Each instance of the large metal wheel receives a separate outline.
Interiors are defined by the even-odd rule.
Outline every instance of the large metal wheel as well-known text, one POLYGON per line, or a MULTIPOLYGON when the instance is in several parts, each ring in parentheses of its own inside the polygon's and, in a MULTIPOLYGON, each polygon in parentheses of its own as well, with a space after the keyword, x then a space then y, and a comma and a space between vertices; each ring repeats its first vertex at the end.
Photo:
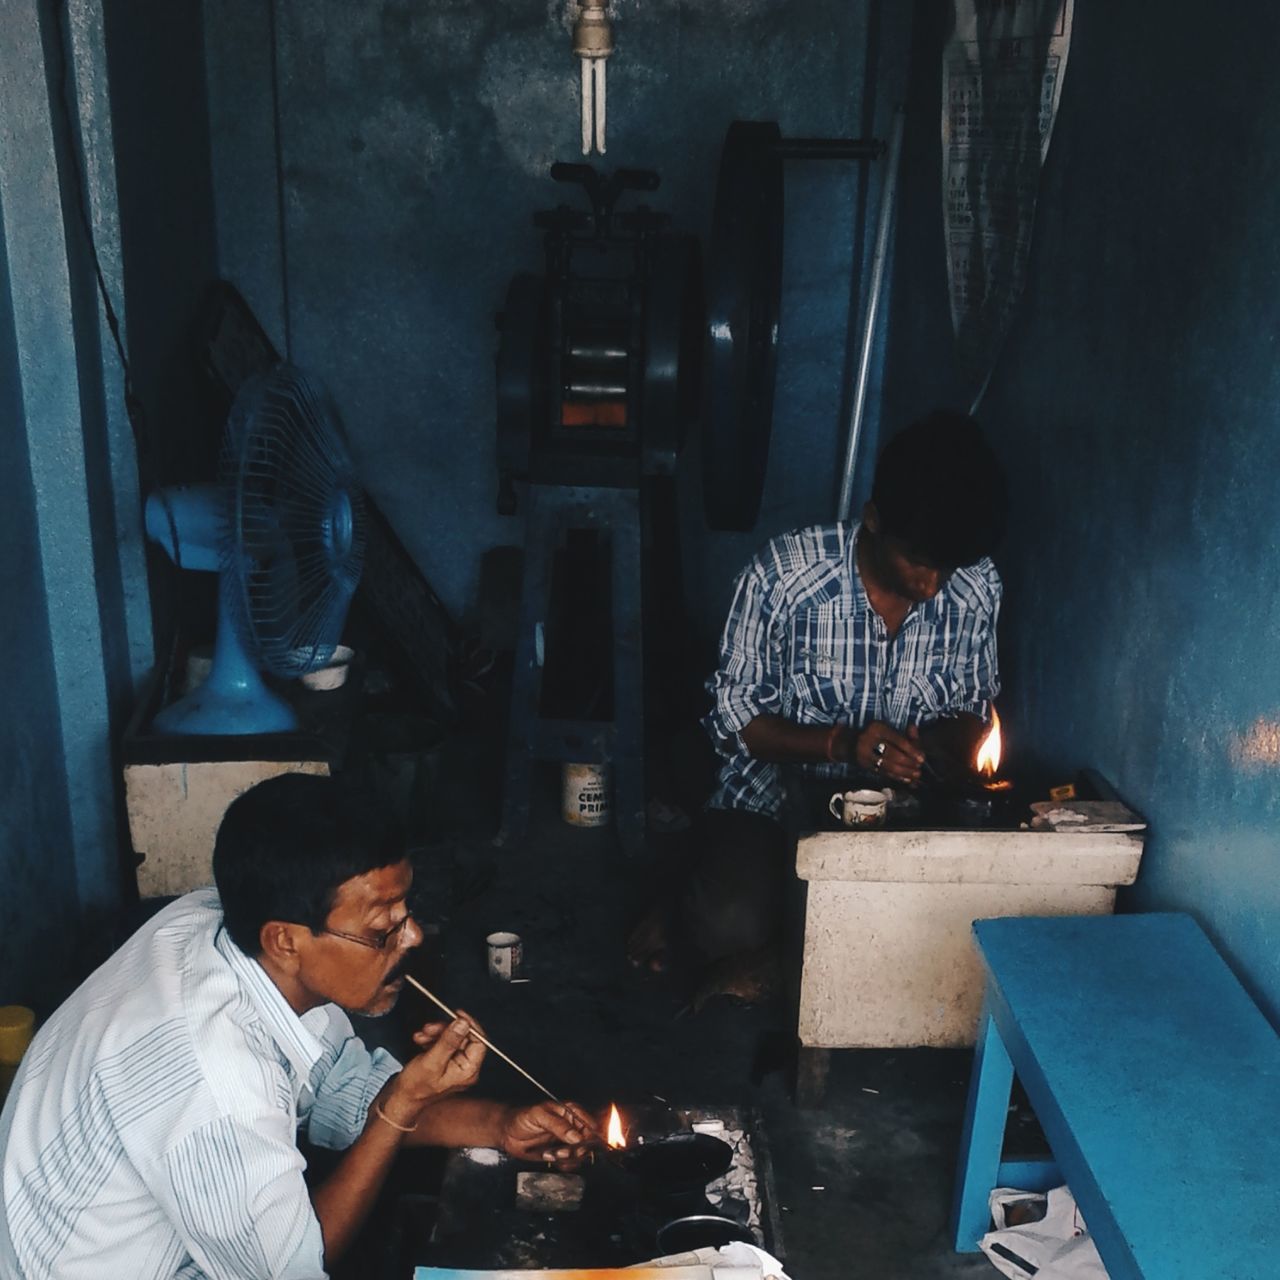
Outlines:
POLYGON ((704 320, 700 255, 695 237, 665 236, 651 242, 645 303, 645 341, 642 416, 644 427, 642 469, 649 475, 671 475, 699 406, 704 320))
POLYGON ((765 481, 775 390, 782 264, 783 180, 780 130, 776 123, 734 121, 727 132, 721 156, 706 274, 706 330, 702 409, 702 458, 704 505, 709 526, 714 529, 749 531, 755 525, 765 481))
POLYGON ((532 440, 544 431, 548 406, 546 392, 546 285, 541 276, 522 272, 511 279, 503 309, 497 319, 500 336, 496 376, 497 406, 497 462, 500 479, 499 510, 508 515, 513 510, 514 496, 511 481, 528 477, 532 440))

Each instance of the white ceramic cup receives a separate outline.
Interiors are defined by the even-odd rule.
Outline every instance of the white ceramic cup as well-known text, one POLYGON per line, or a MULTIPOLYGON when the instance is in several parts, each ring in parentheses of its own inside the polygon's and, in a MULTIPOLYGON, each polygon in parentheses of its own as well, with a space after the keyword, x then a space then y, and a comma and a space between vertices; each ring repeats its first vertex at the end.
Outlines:
POLYGON ((349 646, 339 644, 335 646, 328 663, 319 669, 308 672, 299 677, 302 684, 310 690, 331 690, 339 688, 345 684, 354 652, 349 646))
POLYGON ((877 828, 884 825, 888 802, 892 795, 892 791, 867 789, 834 793, 829 802, 829 811, 845 828, 877 828))
POLYGON ((519 935, 511 932, 495 932, 487 936, 488 956, 488 971, 491 977, 500 981, 510 981, 518 975, 522 960, 522 942, 519 935))

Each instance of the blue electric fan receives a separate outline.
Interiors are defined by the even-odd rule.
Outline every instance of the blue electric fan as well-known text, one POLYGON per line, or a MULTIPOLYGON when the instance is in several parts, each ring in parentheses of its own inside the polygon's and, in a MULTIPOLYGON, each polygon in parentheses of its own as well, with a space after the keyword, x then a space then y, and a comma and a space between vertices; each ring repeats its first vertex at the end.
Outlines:
POLYGON ((325 389, 300 369, 283 364, 243 384, 228 418, 217 483, 167 489, 149 496, 145 510, 145 530, 181 568, 220 572, 216 639, 211 670, 204 684, 157 713, 152 726, 159 733, 231 735, 289 732, 299 726, 293 707, 265 684, 262 672, 287 680, 326 665, 338 641, 360 574, 364 548, 363 506, 336 410, 325 389))

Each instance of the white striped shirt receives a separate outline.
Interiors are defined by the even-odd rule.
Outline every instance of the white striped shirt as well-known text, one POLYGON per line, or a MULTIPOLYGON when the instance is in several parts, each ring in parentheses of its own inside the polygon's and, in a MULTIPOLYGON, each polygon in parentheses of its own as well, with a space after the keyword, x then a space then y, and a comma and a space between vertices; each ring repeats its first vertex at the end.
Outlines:
MULTIPOLYGON (((934 599, 913 605, 893 639, 867 598, 855 560, 858 523, 804 527, 772 539, 740 574, 721 642, 719 668, 707 685, 715 703, 704 723, 723 758, 719 782, 708 806, 778 815, 783 802, 780 766, 751 758, 740 738, 741 730, 760 714, 777 715, 803 725, 847 724, 858 728, 876 719, 901 729, 962 711, 985 716, 999 689, 996 631, 1002 584, 990 559, 954 571, 934 599)), ((848 764, 803 766, 802 772, 823 777, 847 777, 848 764)))
POLYGON ((258 963, 239 950, 222 928, 218 894, 208 888, 186 895, 157 914, 78 988, 37 1034, 21 1065, 0 1118, 3 1169, 0 1202, 0 1277, 28 1280, 158 1280, 207 1278, 306 1280, 324 1276, 322 1236, 302 1175, 305 1163, 295 1141, 301 1127, 317 1145, 344 1149, 360 1134, 373 1097, 400 1065, 383 1050, 367 1051, 341 1009, 327 1004, 298 1016, 258 963))

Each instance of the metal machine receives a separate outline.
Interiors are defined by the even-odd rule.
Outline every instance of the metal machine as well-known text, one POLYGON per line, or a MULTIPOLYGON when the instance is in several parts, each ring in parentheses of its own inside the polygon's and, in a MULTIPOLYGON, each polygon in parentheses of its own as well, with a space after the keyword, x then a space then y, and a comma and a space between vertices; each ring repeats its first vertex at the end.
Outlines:
POLYGON ((644 834, 644 734, 645 632, 662 626, 653 609, 642 609, 645 580, 658 547, 674 547, 675 523, 671 482, 680 448, 697 411, 702 337, 701 273, 696 239, 670 231, 668 217, 643 205, 623 211, 617 207, 624 192, 652 192, 660 182, 655 172, 623 169, 604 178, 588 165, 556 164, 550 176, 584 189, 590 210, 563 206, 534 216, 544 233, 545 272, 513 277, 499 322, 501 338, 497 362, 499 510, 510 515, 516 508, 516 481, 527 481, 525 559, 509 729, 503 824, 506 839, 516 839, 527 825, 533 761, 600 762, 613 766, 615 817, 624 848, 638 848, 644 834), (555 627, 556 578, 573 578, 571 610, 581 617, 605 614, 597 639, 579 655, 579 696, 553 705, 543 676, 588 626, 555 627))
MULTIPOLYGON (((777 123, 734 121, 722 149, 704 283, 696 239, 670 231, 669 219, 644 205, 618 210, 623 193, 653 191, 660 180, 652 171, 622 169, 605 178, 585 164, 555 164, 550 176, 582 187, 591 209, 561 207, 534 216, 544 233, 545 271, 513 277, 499 321, 501 340, 497 363, 499 511, 516 511, 516 481, 527 481, 525 561, 507 755, 504 833, 515 839, 528 823, 530 773, 536 759, 612 764, 617 824, 625 848, 638 848, 644 833, 643 741, 646 638, 679 636, 678 611, 664 619, 656 611, 680 599, 673 473, 689 427, 700 418, 704 507, 711 529, 753 529, 764 486, 772 424, 783 266, 783 160, 873 160, 886 152, 882 142, 861 139, 783 138, 777 123), (609 689, 591 705, 558 712, 544 697, 544 672, 552 661, 553 576, 585 537, 595 548, 579 559, 579 611, 604 608, 609 620, 609 689), (641 604, 646 577, 662 583, 641 604)), ((894 148, 884 190, 876 255, 850 430, 851 455, 856 441, 892 192, 894 148)))
POLYGON ((668 216, 643 206, 623 212, 616 208, 625 191, 654 191, 660 182, 656 172, 622 169, 604 179, 586 164, 554 164, 552 179, 582 186, 590 202, 590 211, 563 206, 536 214, 533 222, 545 231, 546 273, 514 276, 499 321, 501 340, 497 366, 499 511, 515 512, 515 478, 538 484, 638 485, 643 476, 671 475, 687 429, 697 410, 702 333, 701 278, 696 238, 670 232, 668 216))

